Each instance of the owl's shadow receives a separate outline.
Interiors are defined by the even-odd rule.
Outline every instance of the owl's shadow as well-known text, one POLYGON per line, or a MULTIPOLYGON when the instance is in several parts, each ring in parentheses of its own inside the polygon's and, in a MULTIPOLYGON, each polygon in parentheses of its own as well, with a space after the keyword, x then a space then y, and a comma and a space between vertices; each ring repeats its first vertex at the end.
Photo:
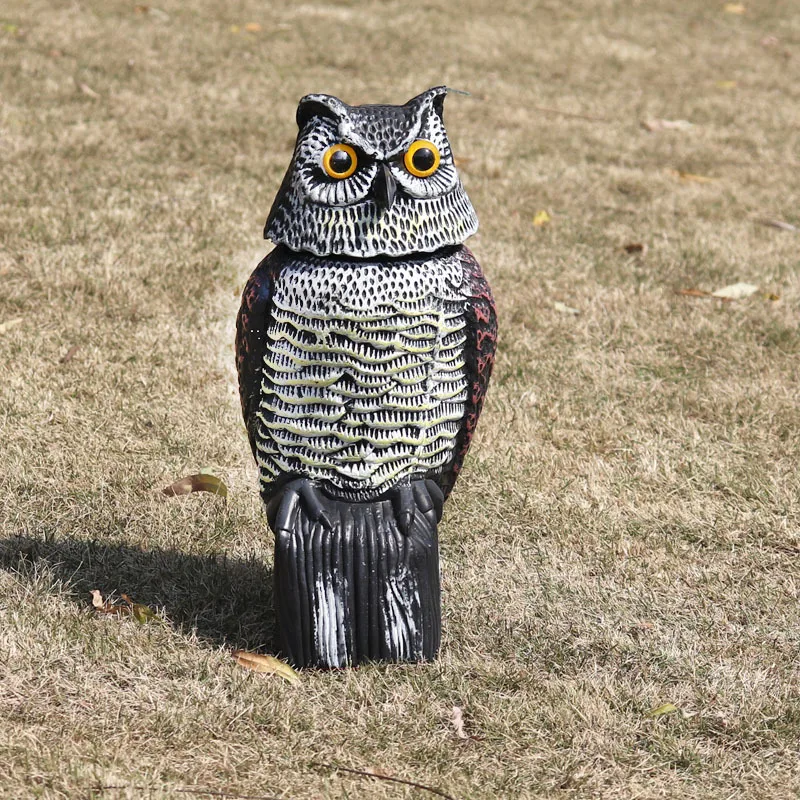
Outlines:
POLYGON ((134 601, 164 612, 171 625, 187 633, 195 630, 198 637, 210 645, 262 651, 272 651, 274 619, 272 599, 273 577, 272 568, 255 559, 232 559, 223 554, 193 555, 173 550, 158 549, 148 550, 122 545, 67 539, 52 541, 22 535, 0 540, 0 569, 12 571, 22 580, 34 580, 46 572, 62 585, 79 607, 91 609, 91 590, 99 589, 104 597, 113 593, 118 600, 123 592, 134 601))

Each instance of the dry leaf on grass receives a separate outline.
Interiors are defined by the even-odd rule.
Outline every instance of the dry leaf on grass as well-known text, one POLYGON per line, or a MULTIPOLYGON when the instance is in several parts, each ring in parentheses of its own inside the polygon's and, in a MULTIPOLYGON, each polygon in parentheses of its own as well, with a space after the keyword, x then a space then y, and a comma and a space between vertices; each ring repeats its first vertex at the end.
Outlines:
POLYGON ((672 130, 685 131, 692 128, 693 124, 686 120, 649 119, 641 122, 641 126, 646 130, 650 132, 655 132, 665 130, 672 130))
MULTIPOLYGON (((695 288, 676 289, 676 294, 689 297, 708 298, 714 298, 730 302, 735 300, 744 299, 751 296, 757 292, 759 287, 753 284, 741 282, 721 288, 713 292, 706 291, 695 288)), ((772 296, 767 296, 770 300, 772 296)))
POLYGON ((93 89, 87 84, 83 82, 78 82, 77 85, 80 91, 84 94, 94 99, 99 98, 100 94, 93 89))
POLYGON ((244 27, 245 31, 252 33, 256 33, 261 31, 262 27, 260 23, 254 22, 247 22, 244 27))
POLYGON ((291 683, 300 683, 300 677, 296 671, 290 666, 284 662, 272 656, 258 654, 246 651, 237 650, 232 653, 233 657, 240 666, 258 673, 274 674, 282 678, 291 683))
POLYGON ((136 603, 126 594, 122 594, 121 597, 128 605, 130 609, 130 614, 140 623, 145 623, 158 617, 152 609, 145 605, 136 603))
POLYGON ((3 333, 22 323, 24 318, 20 317, 18 318, 14 318, 1 323, 0 324, 0 333, 3 333))
POLYGON ((463 713, 461 708, 457 706, 453 706, 451 714, 451 720, 454 730, 456 736, 461 739, 467 740, 471 737, 465 732, 464 727, 463 713))
POLYGON ((564 303, 559 301, 555 301, 553 305, 554 308, 557 312, 568 315, 578 315, 581 313, 580 310, 567 305, 564 303))
POLYGON ((746 11, 745 5, 738 3, 726 3, 723 9, 726 13, 740 15, 744 14, 746 11))
POLYGON ((737 88, 737 81, 733 80, 721 80, 716 82, 716 86, 721 89, 728 90, 737 88))
POLYGON ((105 613, 116 613, 111 610, 114 608, 108 601, 104 600, 100 591, 96 589, 95 590, 91 590, 92 602, 93 607, 100 612, 105 613))
POLYGON ((686 172, 681 170, 671 169, 670 168, 669 173, 683 182, 708 183, 714 182, 715 178, 708 176, 686 172))
POLYGON ((755 221, 762 225, 786 231, 797 232, 800 228, 790 223, 780 220, 768 218, 760 218, 755 221))
POLYGON ((124 602, 123 604, 114 604, 108 599, 104 599, 101 592, 96 589, 90 592, 94 609, 99 613, 108 614, 119 616, 133 616, 138 622, 143 624, 158 617, 150 607, 135 602, 126 594, 122 594, 121 597, 124 602))
POLYGON ((654 708, 647 712, 646 716, 653 718, 658 718, 662 716, 674 713, 679 710, 673 703, 666 703, 654 708))
POLYGON ((751 296, 757 292, 759 287, 753 284, 743 282, 739 282, 722 288, 711 293, 713 297, 728 300, 734 300, 743 299, 751 296))
POLYGON ((551 221, 551 217, 546 210, 540 210, 535 213, 533 219, 533 227, 540 227, 549 224, 551 221))
POLYGON ((78 351, 80 346, 76 344, 71 346, 63 356, 59 360, 59 364, 65 364, 72 360, 78 351))
POLYGON ((195 492, 208 492, 223 497, 227 497, 228 493, 227 487, 222 480, 213 475, 204 473, 197 474, 185 477, 162 489, 163 494, 170 496, 179 496, 189 494, 195 492))
POLYGON ((627 254, 632 254, 641 255, 642 257, 646 255, 648 250, 647 244, 643 243, 634 242, 626 244, 623 248, 627 254))

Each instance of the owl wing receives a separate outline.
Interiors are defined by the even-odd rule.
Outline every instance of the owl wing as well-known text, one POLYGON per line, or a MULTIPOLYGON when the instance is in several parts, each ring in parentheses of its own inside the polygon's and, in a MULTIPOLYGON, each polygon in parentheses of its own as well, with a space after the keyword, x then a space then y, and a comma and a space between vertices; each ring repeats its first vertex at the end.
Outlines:
POLYGON ((461 247, 461 256, 464 273, 463 285, 466 340, 464 347, 464 359, 468 393, 462 425, 456 442, 454 458, 442 474, 436 479, 446 498, 452 490, 470 445, 482 408, 494 362, 497 340, 497 321, 495 305, 491 290, 475 257, 467 247, 461 247))
POLYGON ((253 454, 256 458, 258 421, 257 414, 261 398, 261 388, 264 359, 267 349, 267 330, 270 322, 273 306, 272 300, 275 281, 283 263, 278 247, 264 258, 251 275, 243 291, 242 301, 237 318, 236 343, 236 359, 242 412, 253 454))

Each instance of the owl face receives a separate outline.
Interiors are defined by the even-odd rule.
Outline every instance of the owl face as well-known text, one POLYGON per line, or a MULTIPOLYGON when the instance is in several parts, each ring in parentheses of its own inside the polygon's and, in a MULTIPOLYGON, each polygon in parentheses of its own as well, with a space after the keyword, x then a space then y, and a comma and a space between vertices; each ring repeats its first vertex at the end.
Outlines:
POLYGON ((436 87, 416 97, 403 106, 369 105, 352 107, 329 95, 308 95, 301 100, 297 112, 299 133, 293 158, 267 220, 264 237, 295 250, 321 255, 344 255, 363 258, 411 255, 461 243, 478 229, 477 217, 457 174, 441 113, 447 87, 436 87))

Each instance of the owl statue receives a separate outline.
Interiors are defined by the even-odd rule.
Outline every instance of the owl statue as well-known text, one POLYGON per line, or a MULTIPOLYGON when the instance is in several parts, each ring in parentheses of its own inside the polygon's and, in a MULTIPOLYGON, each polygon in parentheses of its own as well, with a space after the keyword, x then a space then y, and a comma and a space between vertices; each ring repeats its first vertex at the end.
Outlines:
POLYGON ((333 96, 318 93, 303 97, 297 110, 298 133, 294 154, 266 222, 265 237, 277 245, 255 269, 245 288, 237 323, 237 363, 243 415, 260 478, 260 491, 275 538, 275 599, 277 639, 281 653, 297 666, 341 667, 368 661, 417 661, 434 659, 440 645, 441 623, 437 526, 472 439, 493 366, 497 328, 492 294, 475 257, 462 243, 478 228, 477 217, 461 183, 442 119, 446 87, 435 87, 401 105, 350 106, 333 96))

